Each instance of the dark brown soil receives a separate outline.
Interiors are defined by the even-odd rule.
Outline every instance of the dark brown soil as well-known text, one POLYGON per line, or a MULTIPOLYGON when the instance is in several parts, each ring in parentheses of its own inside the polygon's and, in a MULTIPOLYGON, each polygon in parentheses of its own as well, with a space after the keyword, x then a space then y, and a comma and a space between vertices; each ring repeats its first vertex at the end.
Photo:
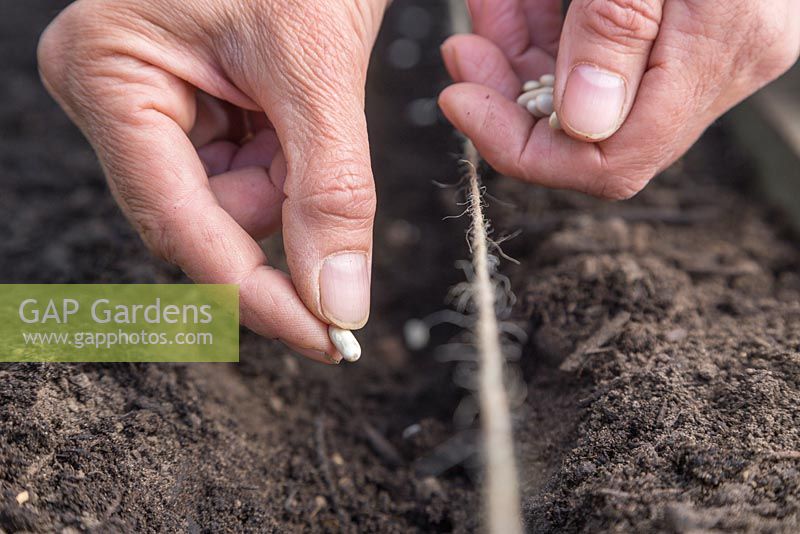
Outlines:
MULTIPOLYGON (((452 436, 451 413, 461 393, 451 380, 449 367, 434 362, 427 354, 409 354, 400 338, 404 320, 440 309, 448 286, 460 276, 451 266, 464 241, 443 246, 440 236, 459 235, 461 222, 443 224, 444 209, 433 181, 452 171, 450 130, 440 127, 406 132, 395 150, 375 153, 381 209, 377 232, 373 323, 362 334, 367 353, 358 366, 328 367, 305 361, 276 344, 244 332, 239 365, 0 365, 0 531, 230 531, 399 531, 472 530, 477 524, 477 496, 463 469, 456 468, 439 480, 416 474, 412 463, 452 436), (416 422, 423 430, 405 440, 401 432, 416 422), (31 501, 19 507, 14 496, 28 490, 31 501)), ((0 200, 0 280, 4 282, 165 282, 183 280, 179 272, 152 259, 116 209, 88 146, 39 86, 34 54, 37 35, 56 12, 57 2, 37 1, 14 7, 4 5, 0 25, 0 61, 4 81, 0 86, 0 169, 4 186, 0 200)), ((409 96, 434 96, 432 83, 414 87, 416 77, 378 74, 371 88, 370 109, 378 109, 372 135, 380 147, 402 115, 409 96)), ((417 74, 432 79, 441 76, 435 41, 444 29, 434 27, 417 74)))
MULTIPOLYGON (((445 471, 446 455, 473 451, 472 435, 453 424, 453 415, 465 393, 455 385, 453 364, 437 362, 432 349, 413 353, 403 346, 403 322, 441 309, 448 287, 461 279, 453 261, 466 256, 462 220, 441 221, 456 210, 453 191, 436 189, 431 180, 453 180, 455 142, 445 126, 411 127, 405 119, 410 99, 433 96, 442 77, 435 44, 444 31, 441 3, 418 1, 434 14, 432 34, 422 40, 423 56, 414 70, 395 70, 385 59, 387 44, 408 29, 401 12, 411 3, 396 3, 377 51, 369 103, 380 211, 376 232, 374 315, 362 336, 367 354, 356 366, 327 367, 297 359, 280 346, 244 332, 239 365, 53 365, 7 364, 0 366, 0 531, 70 532, 475 531, 480 523, 479 481, 474 470, 463 464, 445 471), (31 498, 22 506, 14 498, 25 489, 31 498), (404 438, 404 429, 419 423, 419 432, 404 438)), ((502 264, 519 298, 510 318, 530 334, 517 368, 527 385, 527 400, 514 412, 527 525, 530 532, 684 532, 715 531, 798 532, 800 518, 800 254, 773 213, 747 192, 750 173, 720 131, 712 130, 693 153, 631 202, 606 204, 573 194, 549 192, 504 179, 489 180, 490 191, 513 205, 491 204, 497 228, 526 230, 503 248, 522 265, 502 264), (566 360, 574 370, 558 369, 566 360)), ((39 0, 0 7, 0 180, 0 282, 168 282, 182 279, 180 273, 151 259, 112 203, 90 149, 39 87, 33 54, 36 37, 61 3, 39 0)), ((440 333, 433 346, 442 343, 452 331, 440 333)))
POLYGON ((569 194, 548 192, 505 182, 497 186, 519 206, 496 215, 497 220, 513 221, 529 229, 525 236, 510 243, 505 250, 523 260, 514 276, 523 302, 518 311, 533 336, 522 365, 532 395, 519 416, 517 435, 526 485, 525 516, 531 531, 714 531, 793 532, 800 530, 800 260, 796 244, 777 235, 774 214, 745 193, 749 173, 719 131, 712 130, 692 153, 631 202, 608 204, 569 194), (564 360, 576 363, 573 373, 558 370, 564 360), (604 329, 607 344, 594 335, 604 329))

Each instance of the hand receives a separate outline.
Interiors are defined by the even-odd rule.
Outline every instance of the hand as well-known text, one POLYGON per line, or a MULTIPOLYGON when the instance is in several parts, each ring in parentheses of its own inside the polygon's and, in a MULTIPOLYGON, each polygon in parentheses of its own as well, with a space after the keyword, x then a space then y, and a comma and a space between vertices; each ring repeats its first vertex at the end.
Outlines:
POLYGON ((274 0, 79 0, 64 10, 45 32, 39 46, 40 71, 46 86, 89 139, 97 153, 117 201, 153 251, 181 267, 195 282, 239 284, 242 322, 257 333, 282 340, 309 357, 328 362, 341 359, 327 336, 328 323, 349 329, 361 328, 368 319, 373 220, 375 199, 364 112, 364 86, 369 56, 387 0, 312 0, 301 2, 274 0), (270 267, 256 240, 277 231, 281 225, 291 278, 270 267))
POLYGON ((800 54, 800 3, 796 0, 573 0, 561 28, 561 0, 468 0, 476 34, 454 36, 441 47, 449 73, 457 83, 443 91, 439 102, 446 116, 475 143, 482 156, 500 172, 550 187, 573 189, 618 200, 636 194, 655 175, 683 154, 718 116, 790 68, 800 54), (554 105, 564 132, 550 130, 547 120, 537 120, 515 103, 522 82, 555 72, 554 105))

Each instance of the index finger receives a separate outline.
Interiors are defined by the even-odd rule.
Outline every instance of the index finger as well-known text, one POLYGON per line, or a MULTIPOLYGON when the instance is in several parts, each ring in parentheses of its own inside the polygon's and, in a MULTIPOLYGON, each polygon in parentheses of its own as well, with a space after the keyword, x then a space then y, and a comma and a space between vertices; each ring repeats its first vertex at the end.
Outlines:
POLYGON ((601 180, 606 170, 603 155, 598 145, 586 144, 568 137, 564 132, 551 130, 546 120, 536 121, 530 113, 492 88, 472 83, 459 83, 446 88, 440 96, 440 105, 444 113, 457 129, 471 139, 482 156, 501 173, 551 188, 572 189, 593 194, 603 195, 601 180))
MULTIPOLYGON (((135 98, 105 103, 102 91, 95 99, 106 112, 103 116, 93 115, 94 124, 84 130, 89 132, 108 177, 111 188, 126 214, 140 230, 148 245, 168 260, 179 265, 190 278, 200 283, 233 284, 239 285, 242 322, 256 333, 272 338, 279 338, 305 355, 326 363, 338 363, 341 357, 328 338, 326 325, 314 316, 303 304, 288 276, 269 266, 262 250, 240 225, 221 207, 211 190, 204 167, 186 133, 191 125, 183 124, 191 115, 192 95, 189 87, 164 72, 147 65, 138 65, 138 69, 151 70, 150 80, 158 80, 162 86, 145 88, 145 102, 135 98)), ((131 89, 130 94, 136 95, 142 92, 131 89)))

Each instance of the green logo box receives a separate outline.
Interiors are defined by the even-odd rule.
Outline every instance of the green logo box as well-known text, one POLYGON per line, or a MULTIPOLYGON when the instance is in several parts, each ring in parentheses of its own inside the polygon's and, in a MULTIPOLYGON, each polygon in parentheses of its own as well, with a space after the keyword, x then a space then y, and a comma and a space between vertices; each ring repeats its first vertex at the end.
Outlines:
POLYGON ((238 287, 234 285, 173 284, 0 284, 0 362, 239 362, 239 306, 238 287))

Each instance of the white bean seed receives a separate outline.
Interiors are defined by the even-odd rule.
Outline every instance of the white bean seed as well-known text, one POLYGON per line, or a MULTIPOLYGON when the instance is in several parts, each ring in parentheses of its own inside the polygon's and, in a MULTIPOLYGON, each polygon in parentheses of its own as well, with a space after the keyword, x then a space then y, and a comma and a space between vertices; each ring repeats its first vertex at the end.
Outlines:
POLYGON ((334 345, 341 354, 344 359, 349 362, 356 362, 361 356, 361 347, 357 340, 351 331, 339 328, 331 324, 328 329, 329 337, 334 345))
POLYGON ((540 82, 533 80, 524 83, 523 88, 522 87, 523 92, 526 92, 541 88, 543 86, 540 82))
POLYGON ((549 120, 549 124, 552 129, 556 130, 560 130, 562 129, 556 112, 553 112, 550 116, 549 120))
POLYGON ((543 116, 547 116, 551 115, 554 111, 553 102, 553 97, 552 93, 548 93, 544 94, 541 94, 537 96, 534 102, 536 107, 543 116))
POLYGON ((526 107, 529 101, 534 100, 540 94, 547 93, 551 93, 552 89, 548 87, 542 87, 542 88, 530 91, 524 93, 518 97, 517 102, 521 107, 526 107))
POLYGON ((540 77, 539 81, 542 85, 552 87, 554 86, 555 78, 553 74, 545 74, 540 77))
MULTIPOLYGON (((536 119, 540 119, 549 115, 543 113, 537 105, 538 97, 536 99, 528 101, 526 108, 536 119)), ((538 96, 544 96, 543 94, 538 96)))

